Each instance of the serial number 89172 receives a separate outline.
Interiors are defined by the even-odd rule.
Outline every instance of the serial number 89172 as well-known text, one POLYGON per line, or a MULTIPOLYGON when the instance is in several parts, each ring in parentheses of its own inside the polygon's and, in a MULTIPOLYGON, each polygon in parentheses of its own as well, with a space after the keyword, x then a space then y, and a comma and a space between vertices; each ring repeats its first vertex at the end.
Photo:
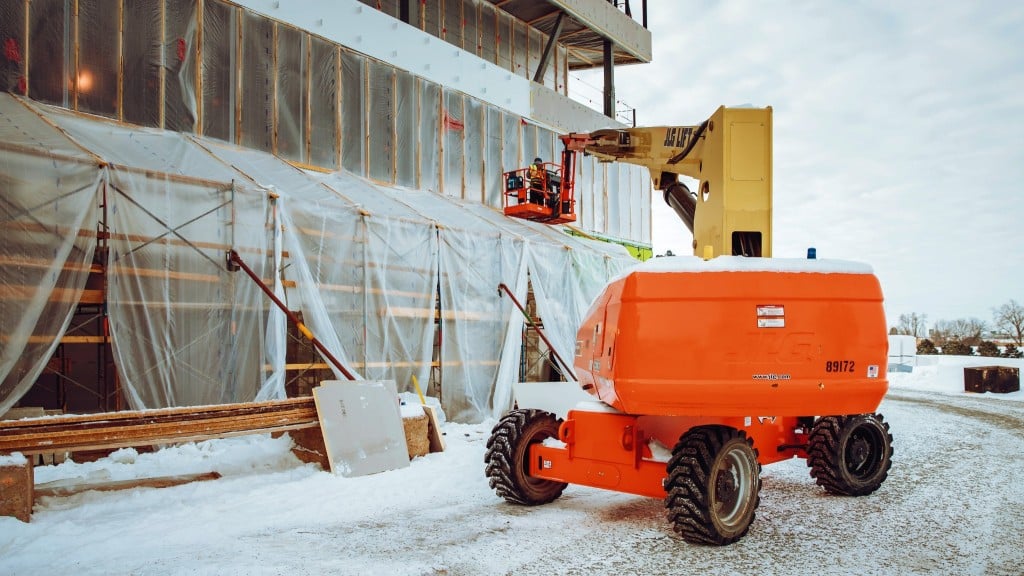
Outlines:
POLYGON ((855 362, 851 360, 838 360, 834 361, 826 361, 826 372, 832 373, 835 372, 854 372, 855 368, 855 362))

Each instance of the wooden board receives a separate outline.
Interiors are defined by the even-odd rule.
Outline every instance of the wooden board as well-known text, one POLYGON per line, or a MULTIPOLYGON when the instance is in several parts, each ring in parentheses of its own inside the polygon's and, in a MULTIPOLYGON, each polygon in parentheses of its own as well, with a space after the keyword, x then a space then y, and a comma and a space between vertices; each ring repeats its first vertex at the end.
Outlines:
POLYGON ((429 453, 443 452, 446 447, 442 432, 440 428, 439 420, 436 412, 433 407, 424 404, 422 407, 428 418, 428 427, 429 453))
POLYGON ((35 497, 44 497, 67 496, 88 491, 111 491, 143 487, 154 488, 162 488, 180 485, 193 482, 219 479, 221 475, 216 472, 192 474, 151 478, 144 478, 116 481, 96 482, 90 483, 76 479, 70 480, 60 480, 35 486, 35 497))
POLYGON ((317 411, 332 472, 346 477, 361 476, 409 466, 409 459, 395 384, 391 381, 341 381, 333 380, 324 382, 313 390, 317 411))

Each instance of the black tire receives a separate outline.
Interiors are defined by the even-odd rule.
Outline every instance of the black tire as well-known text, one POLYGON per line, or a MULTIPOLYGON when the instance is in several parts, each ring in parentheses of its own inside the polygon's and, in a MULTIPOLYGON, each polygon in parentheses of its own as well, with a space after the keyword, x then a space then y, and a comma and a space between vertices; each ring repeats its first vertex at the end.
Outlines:
POLYGON ((683 435, 673 450, 673 455, 667 466, 666 503, 668 518, 674 529, 685 540, 692 543, 712 545, 726 545, 737 541, 746 534, 755 517, 755 511, 759 503, 760 479, 760 466, 757 460, 757 452, 745 432, 722 426, 700 426, 692 429, 683 435))
POLYGON ((808 453, 807 464, 811 469, 810 474, 827 492, 835 495, 860 496, 870 494, 877 490, 885 480, 892 465, 891 458, 893 451, 889 426, 879 413, 847 416, 828 416, 820 418, 812 427, 808 442, 808 453))
POLYGON ((504 416, 493 429, 487 444, 487 451, 485 455, 485 473, 489 480, 489 485, 500 496, 510 503, 524 505, 539 505, 553 501, 561 495, 567 484, 562 482, 540 479, 529 476, 529 446, 550 437, 558 438, 558 430, 561 422, 553 414, 539 410, 512 410, 504 416))

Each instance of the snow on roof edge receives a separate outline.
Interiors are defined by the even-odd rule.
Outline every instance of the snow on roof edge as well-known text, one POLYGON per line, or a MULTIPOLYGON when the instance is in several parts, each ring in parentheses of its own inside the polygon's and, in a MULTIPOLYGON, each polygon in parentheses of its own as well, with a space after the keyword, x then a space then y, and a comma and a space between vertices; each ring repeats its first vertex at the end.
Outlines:
POLYGON ((738 256, 721 256, 708 260, 693 256, 656 257, 622 272, 615 280, 625 277, 634 272, 674 273, 719 272, 774 272, 868 274, 873 274, 873 268, 868 264, 859 262, 833 259, 769 258, 757 258, 738 256))

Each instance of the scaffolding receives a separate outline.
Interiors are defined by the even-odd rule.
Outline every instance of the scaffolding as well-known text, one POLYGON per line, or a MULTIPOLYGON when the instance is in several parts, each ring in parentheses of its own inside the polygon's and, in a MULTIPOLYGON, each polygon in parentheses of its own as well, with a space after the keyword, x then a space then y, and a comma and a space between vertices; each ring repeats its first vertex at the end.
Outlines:
POLYGON ((475 421, 511 407, 511 385, 519 376, 522 319, 496 291, 503 282, 523 301, 532 288, 536 309, 561 356, 571 358, 577 326, 594 296, 611 277, 635 262, 622 247, 570 236, 553 227, 508 219, 487 205, 422 191, 385 186, 343 171, 327 173, 299 168, 276 156, 211 139, 98 119, 9 95, 0 95, 0 181, 3 187, 5 243, 0 271, 0 327, 5 343, 0 360, 0 413, 20 400, 46 370, 75 390, 74 366, 60 365, 71 346, 97 345, 97 409, 187 406, 282 398, 297 375, 323 367, 289 353, 287 322, 253 282, 227 269, 224 254, 235 249, 255 271, 360 378, 396 380, 400 389, 410 389, 413 376, 437 393, 452 420, 475 421))

